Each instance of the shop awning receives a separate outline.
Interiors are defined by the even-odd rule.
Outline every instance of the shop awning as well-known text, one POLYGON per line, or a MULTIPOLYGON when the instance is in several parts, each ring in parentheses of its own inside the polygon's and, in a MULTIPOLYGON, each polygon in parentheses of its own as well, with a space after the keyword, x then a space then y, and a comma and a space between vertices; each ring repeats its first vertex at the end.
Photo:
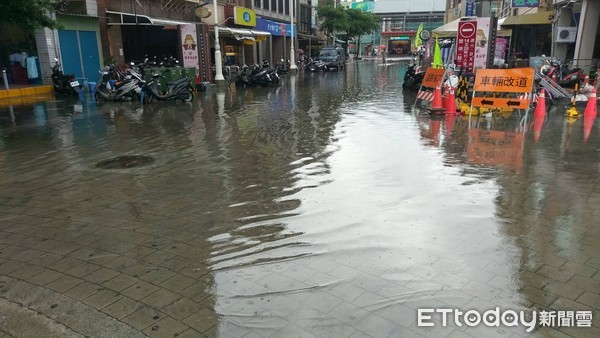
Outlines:
POLYGON ((219 27, 219 33, 225 33, 225 35, 229 35, 227 34, 233 35, 237 37, 243 37, 264 36, 268 36, 272 35, 268 32, 256 30, 246 29, 237 28, 225 27, 219 27))
MULTIPOLYGON (((432 31, 432 34, 441 38, 445 38, 456 37, 458 29, 458 26, 460 19, 458 19, 437 28, 432 31)), ((506 37, 510 37, 513 31, 509 29, 497 29, 497 36, 506 37)))
POLYGON ((192 24, 200 24, 200 22, 190 22, 175 20, 168 19, 154 18, 148 16, 130 13, 110 11, 107 10, 106 13, 109 19, 108 21, 108 25, 144 25, 167 26, 183 25, 192 24))
POLYGON ((519 25, 534 25, 551 24, 552 20, 554 17, 554 12, 545 11, 547 12, 540 12, 532 14, 527 14, 511 16, 507 17, 502 24, 502 26, 519 25))

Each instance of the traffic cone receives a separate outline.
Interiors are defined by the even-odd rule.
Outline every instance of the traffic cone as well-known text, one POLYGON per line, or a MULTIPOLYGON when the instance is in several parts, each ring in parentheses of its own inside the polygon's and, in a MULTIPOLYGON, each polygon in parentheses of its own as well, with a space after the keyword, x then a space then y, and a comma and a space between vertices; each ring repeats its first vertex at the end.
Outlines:
POLYGON ((449 93, 447 98, 446 109, 446 114, 455 115, 457 114, 457 111, 455 98, 454 91, 454 87, 450 87, 449 93))
POLYGON ((584 116, 593 116, 593 119, 595 119, 597 115, 597 97, 596 88, 594 88, 589 98, 584 112, 584 116))
POLYGON ((434 93, 434 97, 430 107, 429 109, 431 113, 437 113, 441 112, 445 110, 443 106, 442 100, 441 87, 439 84, 435 89, 434 93))
POLYGON ((450 137, 455 123, 456 115, 458 114, 446 114, 446 118, 445 116, 446 122, 446 136, 449 137, 450 137))
POLYGON ((534 119, 533 123, 534 129, 534 142, 538 142, 540 138, 542 126, 543 126, 546 116, 545 112, 544 114, 534 114, 534 119))
POLYGON ((590 115, 584 115, 584 119, 583 124, 584 132, 583 141, 586 142, 588 141, 595 119, 595 116, 594 116, 590 115))
POLYGON ((537 101, 536 107, 534 113, 534 117, 537 116, 543 115, 545 118, 546 112, 545 93, 545 89, 541 88, 537 101))

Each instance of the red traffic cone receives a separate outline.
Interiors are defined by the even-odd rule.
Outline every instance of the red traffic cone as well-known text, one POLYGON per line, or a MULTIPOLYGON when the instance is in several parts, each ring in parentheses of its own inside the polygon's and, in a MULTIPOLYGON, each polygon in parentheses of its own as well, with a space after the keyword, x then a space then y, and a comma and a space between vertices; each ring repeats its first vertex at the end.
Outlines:
POLYGON ((534 113, 534 117, 542 115, 545 117, 546 113, 545 93, 545 89, 541 88, 537 101, 536 107, 534 113))
POLYGON ((456 104, 454 92, 454 87, 450 87, 449 93, 447 99, 446 110, 446 114, 455 115, 457 114, 456 104))
POLYGON ((450 137, 455 123, 456 115, 458 114, 446 114, 446 118, 445 116, 446 122, 446 137, 450 137))
POLYGON ((442 99, 441 87, 439 84, 435 89, 434 93, 434 97, 430 107, 429 109, 431 113, 437 113, 441 112, 445 110, 443 106, 442 99))
POLYGON ((594 116, 590 115, 584 115, 584 120, 583 124, 584 132, 583 141, 586 142, 588 141, 595 119, 595 116, 594 116))
POLYGON ((588 100, 584 113, 585 116, 593 116, 594 120, 597 115, 597 103, 596 88, 594 88, 588 100))
POLYGON ((544 114, 534 114, 534 119, 533 123, 534 129, 534 138, 535 142, 539 141, 541 133, 541 130, 545 120, 546 116, 545 112, 544 114))

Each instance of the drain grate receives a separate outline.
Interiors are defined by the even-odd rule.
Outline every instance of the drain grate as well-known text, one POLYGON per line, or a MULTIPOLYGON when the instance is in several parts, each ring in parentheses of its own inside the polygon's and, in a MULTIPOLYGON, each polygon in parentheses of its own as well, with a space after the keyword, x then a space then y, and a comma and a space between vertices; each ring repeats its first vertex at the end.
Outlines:
POLYGON ((143 166, 151 164, 154 162, 154 158, 147 156, 135 155, 133 156, 120 156, 110 159, 99 161, 96 165, 96 167, 104 169, 125 169, 143 166))

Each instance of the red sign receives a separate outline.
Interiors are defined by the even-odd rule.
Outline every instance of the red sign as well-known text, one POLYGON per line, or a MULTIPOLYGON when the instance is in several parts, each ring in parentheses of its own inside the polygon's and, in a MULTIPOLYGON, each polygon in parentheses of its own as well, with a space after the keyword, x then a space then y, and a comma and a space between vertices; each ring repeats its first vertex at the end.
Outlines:
POLYGON ((467 72, 472 72, 474 67, 475 51, 477 28, 477 21, 459 21, 457 37, 457 45, 455 62, 457 66, 467 68, 467 72))

